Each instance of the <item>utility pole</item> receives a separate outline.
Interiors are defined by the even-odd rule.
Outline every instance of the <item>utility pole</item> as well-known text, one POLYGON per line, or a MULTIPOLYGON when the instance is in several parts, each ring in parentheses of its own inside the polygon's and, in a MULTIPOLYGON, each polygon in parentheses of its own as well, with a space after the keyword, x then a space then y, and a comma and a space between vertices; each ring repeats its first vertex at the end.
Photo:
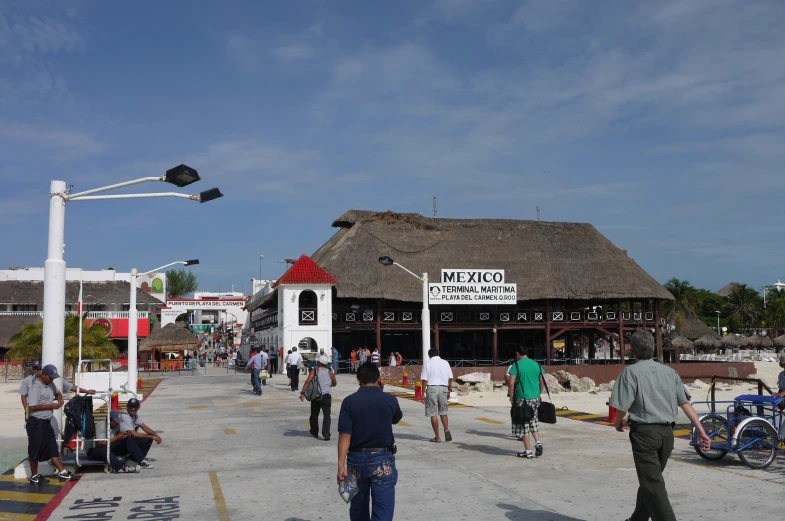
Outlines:
POLYGON ((539 223, 540 219, 540 207, 538 206, 536 208, 537 216, 537 220, 539 223))
POLYGON ((435 195, 433 198, 432 213, 432 217, 434 217, 435 218, 437 214, 437 199, 435 195))

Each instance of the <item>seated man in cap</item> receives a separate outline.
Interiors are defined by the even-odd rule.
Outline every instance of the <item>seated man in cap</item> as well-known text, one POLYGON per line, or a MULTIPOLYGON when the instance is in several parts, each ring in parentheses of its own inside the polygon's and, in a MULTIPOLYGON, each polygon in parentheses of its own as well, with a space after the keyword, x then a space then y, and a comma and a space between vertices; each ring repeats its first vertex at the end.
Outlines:
POLYGON ((58 471, 58 477, 61 482, 79 479, 64 469, 60 456, 55 433, 51 423, 53 411, 63 406, 62 396, 52 382, 60 376, 53 365, 45 365, 41 372, 41 376, 31 384, 27 394, 27 403, 30 416, 25 426, 28 437, 28 455, 31 474, 30 481, 33 484, 47 483, 49 481, 38 473, 38 462, 50 460, 58 471))
POLYGON ((110 413, 110 433, 107 435, 104 421, 96 423, 96 439, 105 439, 109 438, 110 449, 108 453, 106 449, 107 441, 96 441, 93 447, 88 449, 87 453, 89 458, 98 461, 107 461, 107 456, 112 473, 135 473, 139 471, 139 466, 129 466, 125 464, 125 460, 116 455, 113 449, 117 448, 125 450, 123 441, 130 436, 128 432, 120 432, 120 422, 123 413, 113 409, 110 413))
POLYGON ((138 462, 141 469, 151 469, 154 467, 147 461, 146 456, 150 449, 154 440, 159 445, 162 441, 161 437, 144 423, 138 413, 140 406, 140 402, 135 398, 128 400, 126 413, 121 412, 118 418, 119 430, 128 434, 127 436, 111 447, 112 452, 119 456, 129 455, 134 461, 138 462), (140 427, 144 433, 137 432, 140 427))

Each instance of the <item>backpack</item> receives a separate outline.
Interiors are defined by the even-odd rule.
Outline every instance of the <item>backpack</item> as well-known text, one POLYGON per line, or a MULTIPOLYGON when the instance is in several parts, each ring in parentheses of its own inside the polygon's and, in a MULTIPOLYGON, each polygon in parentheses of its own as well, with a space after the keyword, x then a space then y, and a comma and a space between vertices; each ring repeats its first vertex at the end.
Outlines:
POLYGON ((304 393, 305 399, 310 402, 312 401, 316 401, 322 398, 322 392, 318 377, 319 367, 315 367, 314 370, 314 374, 312 379, 308 386, 305 388, 304 393))

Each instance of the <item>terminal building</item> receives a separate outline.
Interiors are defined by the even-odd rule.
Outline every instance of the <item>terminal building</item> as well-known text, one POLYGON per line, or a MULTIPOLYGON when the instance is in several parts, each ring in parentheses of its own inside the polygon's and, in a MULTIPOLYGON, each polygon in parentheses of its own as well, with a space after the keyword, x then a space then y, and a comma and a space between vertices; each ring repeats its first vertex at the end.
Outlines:
POLYGON ((513 358, 516 345, 528 346, 533 357, 544 362, 597 360, 597 345, 608 345, 607 358, 624 356, 632 332, 643 329, 655 333, 659 349, 663 349, 660 309, 662 302, 674 298, 630 257, 589 224, 516 220, 426 218, 418 214, 351 210, 331 223, 338 231, 309 257, 303 255, 276 283, 253 296, 247 303, 254 335, 261 345, 290 348, 296 344, 311 349, 337 347, 344 359, 357 346, 380 347, 384 359, 396 350, 406 359, 420 359, 422 340, 423 283, 399 267, 381 264, 379 258, 388 257, 417 275, 427 273, 432 284, 429 291, 431 345, 439 349, 442 357, 469 365, 498 365, 513 358), (471 291, 508 292, 514 284, 512 296, 472 298, 471 291), (493 287, 477 288, 474 273, 481 273, 493 287), (442 289, 452 296, 445 300, 442 289))

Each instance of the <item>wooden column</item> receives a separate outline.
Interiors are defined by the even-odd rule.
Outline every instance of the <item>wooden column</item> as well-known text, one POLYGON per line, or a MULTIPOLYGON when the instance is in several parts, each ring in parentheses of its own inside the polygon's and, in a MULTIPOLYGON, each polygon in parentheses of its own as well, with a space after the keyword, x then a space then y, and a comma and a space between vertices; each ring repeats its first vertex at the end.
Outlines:
POLYGON ((596 355, 595 342, 595 332, 592 331, 588 333, 589 346, 588 353, 589 365, 594 360, 596 355))
POLYGON ((620 364, 624 364, 624 351, 625 347, 624 338, 623 327, 624 329, 623 312, 622 301, 619 299, 618 306, 619 334, 619 344, 620 364))
POLYGON ((492 360, 492 364, 495 368, 498 362, 498 335, 497 324, 498 323, 494 322, 493 327, 493 337, 492 360))
MULTIPOLYGON (((657 356, 661 364, 665 362, 664 358, 663 343, 662 332, 660 322, 660 301, 655 299, 654 304, 655 335, 656 343, 657 356)), ((674 362, 678 362, 677 358, 674 362)))
POLYGON ((545 343, 546 350, 546 365, 551 365, 551 331, 550 333, 551 320, 550 301, 546 301, 546 345, 545 343))
POLYGON ((376 325, 375 323, 376 331, 376 345, 379 349, 380 355, 381 360, 382 339, 381 341, 381 322, 382 304, 382 300, 378 298, 377 302, 376 325))
POLYGON ((440 348, 439 331, 439 327, 438 322, 434 322, 434 346, 436 350, 440 352, 440 357, 441 355, 440 348))

